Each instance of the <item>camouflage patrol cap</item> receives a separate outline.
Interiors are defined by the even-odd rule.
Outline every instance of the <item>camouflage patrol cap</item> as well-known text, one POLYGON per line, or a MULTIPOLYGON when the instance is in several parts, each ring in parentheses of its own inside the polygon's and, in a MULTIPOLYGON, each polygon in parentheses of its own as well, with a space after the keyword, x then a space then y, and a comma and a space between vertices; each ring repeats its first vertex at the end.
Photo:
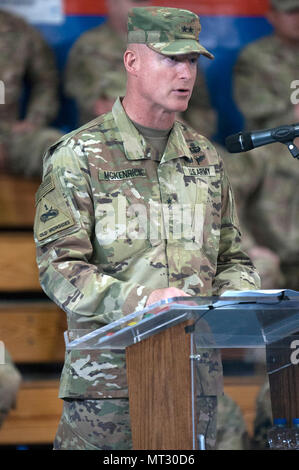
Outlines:
POLYGON ((202 54, 212 59, 215 57, 201 45, 198 38, 201 28, 200 22, 198 16, 192 12, 183 9, 164 7, 136 7, 131 10, 128 15, 128 43, 138 43, 145 44, 153 50, 164 55, 176 55, 190 53, 195 53, 202 54))
POLYGON ((270 2, 272 6, 275 10, 280 11, 289 12, 293 10, 299 9, 299 0, 270 0, 270 2))

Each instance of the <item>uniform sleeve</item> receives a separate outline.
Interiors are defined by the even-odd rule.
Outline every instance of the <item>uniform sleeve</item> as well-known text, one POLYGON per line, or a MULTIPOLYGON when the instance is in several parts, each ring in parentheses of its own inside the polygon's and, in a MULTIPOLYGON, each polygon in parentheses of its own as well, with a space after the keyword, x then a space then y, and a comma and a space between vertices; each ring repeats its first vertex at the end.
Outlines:
POLYGON ((67 146, 63 146, 55 151, 46 165, 44 180, 36 196, 37 207, 35 221, 34 231, 37 248, 37 261, 41 285, 46 294, 64 310, 68 313, 69 327, 79 329, 78 322, 85 328, 88 321, 92 325, 109 323, 118 319, 122 316, 144 308, 150 291, 149 289, 130 281, 122 281, 115 277, 102 273, 100 263, 95 263, 95 256, 93 243, 94 231, 94 210, 91 185, 89 175, 89 169, 82 158, 78 161, 78 156, 73 149, 67 146))
POLYGON ((260 279, 258 274, 249 257, 242 251, 241 236, 233 191, 224 168, 222 167, 223 174, 222 185, 222 210, 219 247, 216 276, 213 284, 213 288, 215 295, 219 295, 228 290, 251 290, 260 288, 260 279))
POLYGON ((56 116, 59 108, 58 85, 59 87, 58 73, 55 60, 54 53, 44 40, 39 32, 28 26, 27 37, 28 35, 28 58, 26 74, 30 88, 30 92, 29 101, 27 107, 26 119, 37 125, 43 126, 51 122, 56 116))

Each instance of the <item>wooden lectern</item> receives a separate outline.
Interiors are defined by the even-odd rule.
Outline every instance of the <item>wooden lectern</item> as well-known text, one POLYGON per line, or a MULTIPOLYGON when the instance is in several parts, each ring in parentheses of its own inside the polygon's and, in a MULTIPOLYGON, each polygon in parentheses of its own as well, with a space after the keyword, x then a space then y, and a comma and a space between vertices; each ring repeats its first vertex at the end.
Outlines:
POLYGON ((194 392, 191 381, 193 362, 189 359, 192 353, 190 336, 185 329, 189 322, 184 322, 126 348, 127 373, 129 392, 131 424, 133 448, 137 450, 157 449, 180 450, 192 450, 195 445, 192 432, 193 428, 194 392))
POLYGON ((299 330, 297 334, 286 337, 281 340, 266 346, 267 368, 269 380, 273 420, 274 418, 286 418, 289 426, 291 428, 293 418, 299 418, 299 365, 296 360, 292 359, 294 349, 293 345, 296 340, 298 350, 299 346, 299 330))

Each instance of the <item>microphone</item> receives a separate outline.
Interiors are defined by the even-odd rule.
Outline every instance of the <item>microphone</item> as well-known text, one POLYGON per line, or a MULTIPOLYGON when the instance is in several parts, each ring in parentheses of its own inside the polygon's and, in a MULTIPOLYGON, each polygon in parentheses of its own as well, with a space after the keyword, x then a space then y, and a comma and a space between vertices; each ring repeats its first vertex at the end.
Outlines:
POLYGON ((236 153, 245 152, 257 147, 277 142, 286 144, 294 157, 299 158, 296 150, 298 151, 297 147, 292 143, 295 138, 299 136, 299 123, 290 125, 280 126, 275 128, 258 131, 248 132, 242 132, 227 137, 225 141, 225 146, 230 153, 236 153), (296 149, 294 155, 292 150, 296 149))

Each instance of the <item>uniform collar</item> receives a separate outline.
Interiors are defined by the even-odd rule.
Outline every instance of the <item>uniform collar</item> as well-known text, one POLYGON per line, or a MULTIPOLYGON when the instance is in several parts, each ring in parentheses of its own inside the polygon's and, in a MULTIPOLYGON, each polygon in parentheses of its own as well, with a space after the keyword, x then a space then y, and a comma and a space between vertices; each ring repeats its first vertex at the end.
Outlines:
MULTIPOLYGON (((146 142, 143 136, 141 135, 128 117, 122 105, 120 97, 118 97, 113 106, 112 113, 120 133, 124 148, 126 158, 129 160, 151 159, 155 155, 152 155, 153 150, 146 142)), ((192 155, 186 142, 180 125, 176 120, 170 133, 166 148, 162 157, 160 163, 164 163, 175 158, 187 157, 192 159, 192 155)))

